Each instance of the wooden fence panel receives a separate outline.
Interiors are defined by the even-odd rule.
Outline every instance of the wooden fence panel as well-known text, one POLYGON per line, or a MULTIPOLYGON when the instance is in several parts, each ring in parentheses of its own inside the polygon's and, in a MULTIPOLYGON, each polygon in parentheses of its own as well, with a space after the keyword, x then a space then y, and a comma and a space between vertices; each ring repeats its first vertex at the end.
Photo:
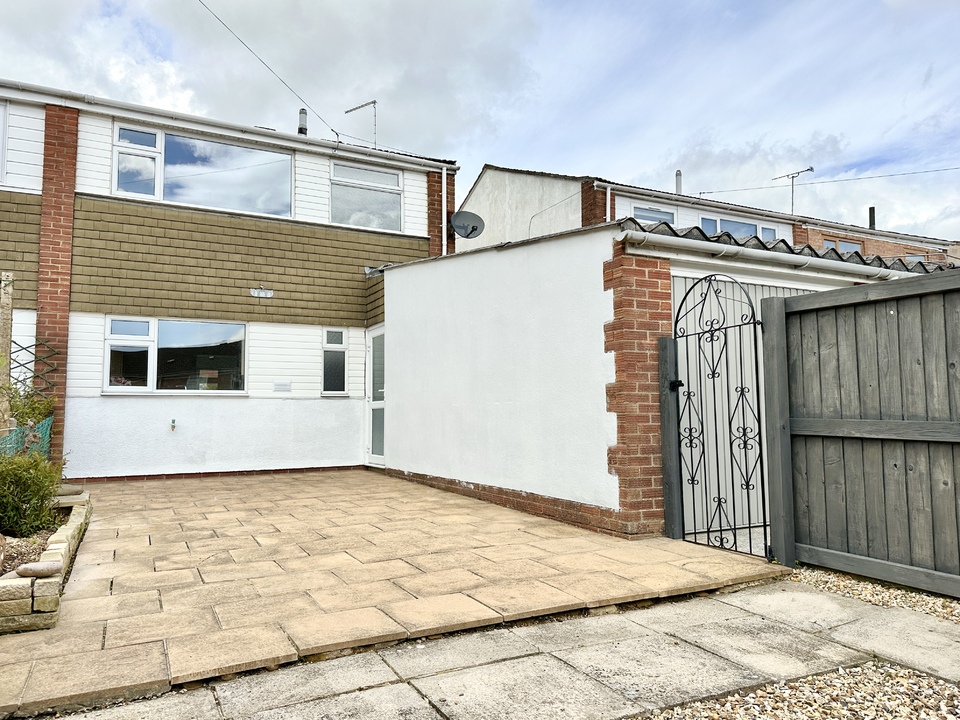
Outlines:
POLYGON ((781 313, 764 334, 764 363, 789 385, 783 397, 767 392, 771 466, 771 495, 783 511, 793 510, 793 528, 772 532, 775 554, 960 596, 960 352, 960 270, 933 276, 787 298, 779 306, 764 304, 764 311, 781 313))

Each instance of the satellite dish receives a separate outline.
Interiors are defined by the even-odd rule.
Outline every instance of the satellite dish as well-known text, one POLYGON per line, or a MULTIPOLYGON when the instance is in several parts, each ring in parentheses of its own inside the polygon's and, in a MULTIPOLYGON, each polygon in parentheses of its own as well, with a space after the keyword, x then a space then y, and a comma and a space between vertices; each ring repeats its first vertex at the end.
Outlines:
POLYGON ((465 238, 473 238, 478 236, 484 231, 484 222, 479 215, 466 211, 460 211, 452 214, 450 219, 451 225, 456 234, 465 238))

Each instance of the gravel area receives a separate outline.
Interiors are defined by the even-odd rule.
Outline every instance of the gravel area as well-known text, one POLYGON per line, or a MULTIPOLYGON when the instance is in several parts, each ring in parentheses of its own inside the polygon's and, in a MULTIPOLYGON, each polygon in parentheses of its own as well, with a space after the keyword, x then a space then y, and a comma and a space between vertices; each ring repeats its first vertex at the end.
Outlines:
POLYGON ((51 530, 42 531, 28 538, 20 538, 6 537, 5 550, 3 554, 3 561, 0 565, 0 575, 13 570, 23 564, 38 561, 44 550, 48 539, 55 531, 51 530))
POLYGON ((942 619, 960 623, 960 600, 900 587, 883 582, 854 577, 843 573, 810 567, 800 567, 795 570, 791 577, 793 581, 811 585, 816 588, 884 607, 899 607, 922 612, 942 619))
POLYGON ((957 686, 915 671, 884 663, 871 662, 862 666, 811 677, 798 681, 768 685, 751 693, 735 694, 718 700, 700 701, 665 711, 652 717, 656 720, 724 720, 766 718, 775 719, 824 718, 867 718, 879 720, 899 718, 932 719, 960 719, 960 690, 957 686))

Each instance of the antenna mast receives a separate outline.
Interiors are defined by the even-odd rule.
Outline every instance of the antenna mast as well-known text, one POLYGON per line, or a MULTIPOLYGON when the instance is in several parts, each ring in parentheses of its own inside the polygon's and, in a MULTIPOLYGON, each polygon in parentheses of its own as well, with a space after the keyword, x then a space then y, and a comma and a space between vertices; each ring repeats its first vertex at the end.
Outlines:
POLYGON ((801 174, 807 172, 813 172, 814 170, 813 166, 809 166, 808 168, 798 171, 773 178, 773 180, 781 179, 789 177, 791 180, 791 215, 794 215, 794 183, 796 178, 801 174))
POLYGON ((345 115, 369 106, 373 106, 373 127, 374 149, 377 149, 377 101, 375 99, 359 105, 345 111, 345 115))

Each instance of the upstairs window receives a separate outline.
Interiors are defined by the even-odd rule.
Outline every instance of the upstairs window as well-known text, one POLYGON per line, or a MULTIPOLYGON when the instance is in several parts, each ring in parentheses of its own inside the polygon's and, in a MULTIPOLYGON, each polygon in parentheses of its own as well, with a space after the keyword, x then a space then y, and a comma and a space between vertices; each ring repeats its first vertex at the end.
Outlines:
POLYGON ((402 211, 401 172, 393 170, 346 165, 334 161, 332 170, 331 193, 331 222, 338 224, 395 231, 402 231, 402 211))
POLYGON ((707 235, 714 235, 725 231, 738 240, 753 237, 757 237, 770 243, 776 240, 777 232, 774 227, 758 227, 758 224, 723 218, 714 218, 701 216, 700 227, 707 235))
POLYGON ((665 222, 671 224, 675 223, 675 216, 673 212, 665 211, 653 208, 634 206, 633 211, 633 217, 638 220, 648 222, 665 222))
POLYGON ((147 197, 165 201, 218 209, 290 217, 292 213, 292 154, 242 146, 149 129, 118 126, 115 142, 115 190, 117 194, 147 197))
POLYGON ((104 392, 198 391, 244 391, 244 361, 245 325, 238 323, 231 323, 133 318, 108 318, 105 341, 104 364, 104 392))
POLYGON ((824 249, 834 249, 841 253, 847 253, 856 252, 863 253, 863 244, 860 242, 844 240, 825 238, 823 242, 824 249))

